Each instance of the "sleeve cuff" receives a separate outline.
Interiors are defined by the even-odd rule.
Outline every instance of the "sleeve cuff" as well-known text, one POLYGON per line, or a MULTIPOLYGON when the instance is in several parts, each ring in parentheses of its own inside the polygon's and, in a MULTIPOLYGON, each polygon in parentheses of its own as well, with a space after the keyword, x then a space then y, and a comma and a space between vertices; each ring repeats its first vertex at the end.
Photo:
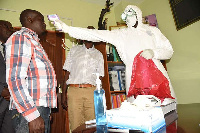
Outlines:
POLYGON ((39 117, 40 115, 40 114, 36 107, 32 109, 27 111, 28 112, 23 113, 24 118, 29 122, 30 122, 35 119, 39 117))

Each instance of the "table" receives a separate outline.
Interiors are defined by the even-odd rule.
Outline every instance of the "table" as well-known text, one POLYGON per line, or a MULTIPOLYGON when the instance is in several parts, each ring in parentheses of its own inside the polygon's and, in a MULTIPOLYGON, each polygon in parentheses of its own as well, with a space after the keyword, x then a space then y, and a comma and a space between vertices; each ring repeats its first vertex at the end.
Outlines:
MULTIPOLYGON (((177 131, 177 122, 178 116, 176 111, 175 110, 170 112, 163 117, 165 117, 166 127, 166 133, 176 133, 177 131)), ((84 123, 83 125, 79 126, 79 127, 72 131, 72 133, 94 133, 96 131, 96 127, 95 126, 91 127, 88 128, 84 123)), ((141 131, 132 131, 134 132, 141 133, 141 131)), ((113 131, 109 131, 107 132, 111 132, 113 131)), ((132 132, 131 130, 130 133, 132 132)))

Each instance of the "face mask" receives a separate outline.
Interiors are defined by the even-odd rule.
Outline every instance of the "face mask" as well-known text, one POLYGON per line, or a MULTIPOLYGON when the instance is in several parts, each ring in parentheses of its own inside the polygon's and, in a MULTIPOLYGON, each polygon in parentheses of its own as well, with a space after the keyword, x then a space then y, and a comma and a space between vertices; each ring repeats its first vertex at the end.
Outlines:
POLYGON ((137 17, 135 16, 128 16, 126 20, 126 23, 128 27, 132 27, 136 24, 137 20, 137 17))
POLYGON ((123 21, 126 21, 127 19, 127 17, 137 16, 136 12, 131 8, 129 10, 125 10, 122 14, 121 17, 123 21))

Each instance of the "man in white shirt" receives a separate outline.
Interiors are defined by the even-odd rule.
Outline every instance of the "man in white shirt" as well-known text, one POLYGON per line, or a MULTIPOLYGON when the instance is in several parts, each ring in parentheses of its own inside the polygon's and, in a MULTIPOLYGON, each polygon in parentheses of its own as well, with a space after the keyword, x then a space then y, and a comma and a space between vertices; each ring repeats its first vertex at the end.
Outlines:
MULTIPOLYGON (((95 80, 96 82, 96 75, 93 73, 99 73, 100 77, 100 80, 104 75, 104 61, 103 56, 101 52, 94 48, 93 42, 89 41, 83 41, 83 45, 78 45, 71 48, 66 59, 63 69, 66 70, 65 79, 68 86, 68 88, 66 91, 66 84, 63 86, 64 90, 62 94, 62 106, 66 109, 68 105, 68 113, 70 125, 70 128, 72 131, 86 121, 93 119, 95 119, 94 104, 94 90, 96 89, 96 85, 95 80), (67 97, 66 95, 67 92, 67 97)), ((87 27, 90 28, 92 27, 87 27)))

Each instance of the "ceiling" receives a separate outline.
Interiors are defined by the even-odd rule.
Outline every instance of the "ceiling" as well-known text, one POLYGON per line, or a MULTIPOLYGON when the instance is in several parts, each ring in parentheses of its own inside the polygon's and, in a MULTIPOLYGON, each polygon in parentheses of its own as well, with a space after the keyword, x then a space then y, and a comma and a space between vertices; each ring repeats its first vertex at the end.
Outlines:
MULTIPOLYGON (((144 1, 146 0, 110 0, 110 3, 114 2, 114 6, 115 6, 122 1, 131 2, 132 2, 137 5, 143 2, 144 1)), ((80 0, 83 1, 96 4, 101 5, 105 5, 106 1, 107 0, 80 0)))

